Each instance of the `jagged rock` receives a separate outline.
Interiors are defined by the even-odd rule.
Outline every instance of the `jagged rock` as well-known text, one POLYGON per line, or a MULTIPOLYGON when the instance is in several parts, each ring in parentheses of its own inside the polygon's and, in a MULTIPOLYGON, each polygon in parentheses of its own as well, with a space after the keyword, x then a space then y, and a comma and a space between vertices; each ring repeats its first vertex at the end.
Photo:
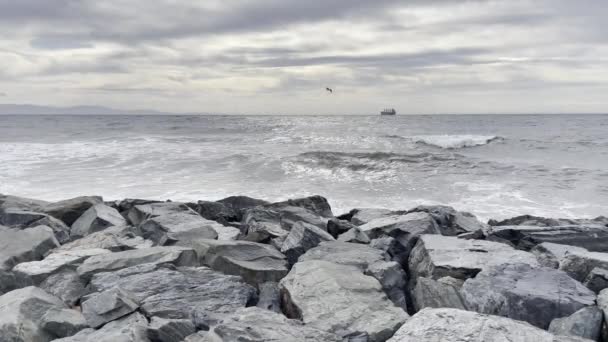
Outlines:
POLYGON ((608 317, 608 289, 603 289, 605 290, 600 291, 597 296, 597 305, 600 310, 602 310, 604 316, 604 320, 602 324, 602 329, 601 333, 602 337, 602 341, 604 341, 608 340, 608 319, 605 318, 608 317))
POLYGON ((198 329, 206 328, 225 315, 233 312, 240 307, 244 307, 250 303, 255 303, 256 291, 253 287, 243 282, 239 277, 221 274, 206 267, 182 267, 176 268, 170 265, 143 264, 113 272, 103 273, 95 275, 91 281, 91 288, 95 291, 104 291, 114 287, 119 287, 131 293, 139 300, 141 309, 148 317, 154 316, 171 319, 192 319, 198 329))
POLYGON ((172 264, 178 266, 194 266, 198 264, 196 253, 194 249, 176 246, 171 246, 167 247, 156 247, 98 255, 86 259, 77 269, 78 274, 84 279, 90 279, 95 273, 108 272, 146 263, 165 264, 172 264))
POLYGON ((544 242, 537 245, 529 251, 536 256, 536 257, 540 265, 546 267, 555 268, 559 268, 560 264, 568 253, 576 251, 579 252, 587 252, 587 250, 583 248, 579 247, 565 245, 546 242, 544 242))
POLYGON ((358 228, 356 227, 355 227, 345 233, 340 235, 337 239, 339 241, 353 243, 365 244, 369 244, 371 242, 370 241, 369 237, 358 228))
POLYGON ((131 207, 127 214, 128 219, 133 225, 138 226, 146 220, 150 218, 155 217, 179 213, 190 213, 194 212, 184 203, 172 202, 154 202, 152 203, 140 204, 131 207))
POLYGON ((605 217, 599 217, 595 219, 559 219, 547 218, 530 215, 521 215, 516 217, 511 218, 500 221, 490 220, 489 223, 492 226, 528 226, 549 227, 573 225, 594 224, 605 224, 605 217))
POLYGON ((128 250, 146 248, 152 247, 153 242, 149 240, 145 240, 141 237, 136 235, 132 227, 111 227, 102 231, 91 234, 77 240, 68 243, 60 247, 60 250, 101 249, 105 249, 114 252, 118 252, 128 250))
POLYGON ((392 211, 387 209, 373 208, 360 208, 351 210, 348 214, 338 217, 341 219, 345 219, 349 220, 353 224, 359 226, 363 225, 376 219, 382 218, 394 215, 400 215, 406 213, 403 211, 392 211))
POLYGON ((145 316, 137 312, 121 319, 108 323, 98 330, 90 329, 86 329, 73 336, 53 341, 56 342, 150 342, 147 335, 148 322, 145 316))
POLYGON ((227 274, 240 276, 249 283, 255 286, 258 284, 266 282, 277 282, 285 276, 288 272, 288 264, 285 256, 272 246, 246 241, 198 240, 188 244, 195 249, 202 264, 206 265, 217 271, 227 274))
POLYGON ((102 198, 97 196, 83 196, 48 204, 43 207, 43 211, 48 214, 62 221, 67 225, 70 226, 86 211, 91 207, 97 204, 103 204, 102 198))
POLYGON ((308 251, 297 260, 301 261, 321 260, 344 265, 356 266, 362 271, 368 268, 368 266, 377 262, 382 262, 387 260, 386 254, 381 251, 365 245, 333 241, 322 242, 316 247, 308 251))
POLYGON ((208 332, 206 331, 198 331, 198 332, 188 336, 188 337, 185 338, 183 342, 213 342, 206 339, 208 332))
POLYGON ((84 212, 72 225, 70 234, 73 240, 105 229, 112 226, 120 227, 128 225, 123 216, 115 209, 105 205, 106 204, 96 204, 84 212))
POLYGON ((0 270, 10 270, 18 263, 42 259, 47 252, 59 246, 59 244, 54 236, 53 232, 49 227, 39 226, 41 227, 29 228, 21 230, 13 229, 0 229, 0 270))
POLYGON ((365 269, 364 274, 371 276, 379 281, 385 293, 392 302, 397 306, 401 308, 405 311, 407 311, 407 302, 405 294, 405 290, 407 278, 406 274, 399 263, 391 261, 378 261, 373 263, 372 263, 365 269))
POLYGON ((545 330, 553 319, 569 315, 586 306, 593 305, 596 297, 594 293, 575 280, 571 278, 564 272, 549 268, 540 267, 535 268, 525 264, 511 264, 492 267, 484 270, 475 277, 466 281, 461 289, 461 294, 466 307, 470 310, 482 313, 498 315, 528 322, 545 330))
POLYGON ((419 312, 406 322, 388 342, 441 342, 445 341, 482 342, 501 342, 505 341, 514 342, 585 342, 585 340, 567 337, 555 336, 545 331, 532 326, 526 323, 502 317, 487 315, 450 308, 425 308, 419 312))
POLYGON ((282 248, 282 244, 283 244, 287 236, 288 235, 283 235, 270 240, 270 242, 269 244, 278 250, 279 250, 282 248))
POLYGON ((46 216, 39 220, 28 226, 28 228, 32 227, 41 226, 46 226, 52 229, 54 233, 56 238, 60 244, 64 244, 70 242, 70 228, 62 221, 55 218, 51 216, 46 216))
POLYGON ((249 197, 245 196, 231 196, 218 201, 217 202, 222 204, 236 213, 236 221, 241 221, 243 217, 243 211, 252 208, 269 204, 269 202, 262 200, 249 197))
POLYGON ((138 299, 130 293, 118 287, 116 287, 100 293, 93 294, 82 303, 82 310, 88 324, 93 328, 97 328, 107 323, 129 314, 137 310, 139 306, 138 299))
POLYGON ((0 340, 5 341, 16 342, 51 341, 55 336, 42 328, 41 322, 43 317, 49 310, 66 308, 64 302, 36 287, 27 287, 12 291, 0 296, 0 340))
POLYGON ((291 199, 283 202, 273 203, 266 206, 272 208, 295 207, 299 207, 305 209, 310 212, 314 213, 319 216, 327 218, 333 218, 334 216, 332 212, 331 207, 328 202, 327 199, 321 196, 315 195, 316 196, 305 197, 305 198, 291 199))
POLYGON ((139 227, 142 232, 144 238, 152 241, 158 245, 170 245, 178 243, 180 241, 191 241, 199 239, 216 239, 218 235, 215 228, 224 226, 214 221, 208 220, 203 218, 191 210, 187 211, 171 213, 158 216, 154 216, 142 222, 139 227))
POLYGON ((450 308, 466 310, 461 297, 457 288, 449 284, 428 278, 421 277, 417 279, 415 286, 412 292, 412 300, 415 310, 418 311, 428 307, 433 308, 450 308))
POLYGON ((384 341, 391 336, 408 317, 404 310, 393 305, 384 294, 381 284, 375 278, 364 275, 358 267, 319 260, 311 260, 297 262, 288 275, 280 281, 283 310, 288 317, 301 319, 306 325, 343 336, 352 334, 367 333, 371 342, 384 341))
POLYGON ((331 241, 335 240, 330 234, 313 225, 302 222, 298 222, 294 224, 282 245, 281 251, 287 258, 291 265, 297 262, 298 258, 308 250, 315 247, 320 243, 324 241, 331 241))
POLYGON ((227 241, 233 241, 240 240, 242 236, 240 229, 234 227, 218 225, 219 226, 214 226, 214 230, 216 231, 218 236, 217 238, 218 240, 227 241))
POLYGON ((327 223, 327 232, 337 239, 339 235, 341 235, 356 227, 358 227, 346 220, 342 220, 335 218, 331 218, 327 223))
POLYGON ((302 222, 316 226, 322 230, 326 229, 328 219, 304 208, 292 206, 275 206, 273 207, 256 207, 245 211, 243 217, 241 226, 245 235, 246 240, 258 242, 263 242, 273 238, 287 235, 295 223, 302 222))
POLYGON ((482 223, 471 213, 456 211, 453 207, 436 205, 434 206, 418 206, 409 212, 425 212, 430 214, 435 220, 442 235, 449 236, 456 236, 462 234, 473 234, 473 236, 479 236, 483 237, 483 232, 487 230, 488 226, 482 223))
POLYGON ((326 332, 304 324, 300 321, 289 319, 280 314, 253 307, 240 309, 233 314, 227 317, 220 323, 212 327, 205 338, 197 341, 214 342, 232 342, 237 341, 260 342, 273 341, 306 342, 318 341, 329 342, 343 342, 342 338, 334 334, 326 332))
POLYGON ((265 310, 281 313, 280 300, 280 293, 278 283, 274 282, 267 282, 265 283, 259 284, 259 297, 258 302, 256 306, 265 310))
POLYGON ((387 236, 394 238, 402 246, 403 250, 401 254, 396 256, 396 262, 405 263, 410 252, 417 241, 419 236, 423 234, 438 234, 440 233, 434 219, 427 213, 419 212, 402 215, 393 215, 375 219, 365 224, 360 226, 360 229, 367 234, 370 239, 375 239, 387 236))
POLYGON ((122 199, 124 200, 115 201, 113 207, 115 207, 123 216, 127 217, 129 212, 134 206, 139 205, 143 205, 157 203, 164 203, 161 201, 156 200, 138 199, 122 199))
POLYGON ((181 319, 166 319, 153 316, 148 327, 148 337, 151 342, 181 342, 188 336, 195 333, 195 327, 191 320, 181 319))
POLYGON ((603 268, 595 267, 591 271, 586 278, 584 282, 584 285, 595 293, 599 293, 602 289, 608 288, 608 270, 603 268))
POLYGON ((590 306, 579 310, 567 317, 557 318, 552 321, 549 327, 548 331, 556 335, 579 337, 589 339, 595 341, 599 341, 603 319, 603 313, 597 306, 590 306))
POLYGON ((89 328, 83 315, 79 311, 65 308, 51 308, 41 317, 40 325, 43 329, 55 338, 61 338, 71 336, 84 329, 89 328))
POLYGON ((608 227, 597 224, 590 224, 588 225, 571 225, 544 227, 534 226, 495 226, 491 227, 488 233, 487 239, 511 244, 519 249, 528 250, 543 242, 549 242, 558 244, 575 246, 586 248, 587 250, 601 252, 608 252, 608 227))
POLYGON ((389 236, 384 236, 379 238, 370 240, 370 247, 378 249, 386 253, 392 260, 396 260, 403 263, 405 257, 404 256, 408 254, 408 249, 402 245, 399 241, 389 236))
POLYGON ((240 221, 239 215, 233 208, 229 206, 219 202, 205 201, 199 201, 190 207, 196 212, 204 218, 210 220, 215 221, 224 225, 227 225, 232 222, 236 222, 240 221))
POLYGON ((12 270, 21 287, 32 285, 39 286, 45 279, 54 274, 66 269, 70 269, 75 270, 77 266, 89 257, 101 254, 110 253, 109 251, 101 249, 90 249, 92 250, 58 251, 49 255, 41 261, 34 261, 17 264, 12 270))
POLYGON ((4 195, 0 194, 0 211, 7 209, 14 209, 28 211, 40 212, 49 202, 33 199, 15 196, 9 195, 4 195))
POLYGON ((7 209, 0 209, 0 224, 8 227, 15 228, 23 228, 28 227, 32 224, 46 217, 46 214, 18 209, 9 208, 7 209))
POLYGON ((70 307, 76 305, 82 297, 89 293, 88 292, 85 286, 86 286, 75 271, 71 270, 65 270, 54 274, 45 279, 39 286, 43 290, 59 298, 70 307))
POLYGON ((463 285, 465 281, 466 280, 458 279, 448 276, 445 277, 439 278, 437 281, 443 284, 452 286, 457 289, 459 290, 463 285))
POLYGON ((437 279, 447 276, 464 280, 475 276, 482 270, 495 265, 518 263, 524 263, 533 266, 538 266, 536 259, 531 253, 520 251, 501 243, 479 240, 466 240, 438 235, 422 235, 412 251, 409 262, 409 270, 411 279, 415 280, 419 277, 425 277, 437 279))
POLYGON ((584 250, 575 250, 567 253, 562 260, 560 264, 560 270, 564 271, 573 278, 582 282, 587 278, 593 269, 597 267, 602 268, 608 268, 608 253, 589 252, 584 250))

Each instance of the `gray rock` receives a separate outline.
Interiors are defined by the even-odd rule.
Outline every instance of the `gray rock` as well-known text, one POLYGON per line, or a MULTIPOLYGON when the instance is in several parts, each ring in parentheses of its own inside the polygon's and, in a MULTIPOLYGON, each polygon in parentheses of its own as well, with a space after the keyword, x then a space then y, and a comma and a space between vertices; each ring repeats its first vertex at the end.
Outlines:
POLYGON ((62 221, 67 225, 70 226, 87 210, 94 205, 103 203, 102 198, 97 196, 84 196, 52 203, 49 204, 43 207, 43 211, 48 214, 62 221))
POLYGON ((100 249, 105 249, 114 252, 152 247, 153 242, 136 235, 132 227, 111 227, 102 231, 91 234, 77 240, 68 243, 60 247, 61 250, 100 249))
POLYGON ((492 226, 527 226, 550 227, 573 225, 596 224, 606 224, 605 222, 606 218, 601 216, 595 219, 565 219, 561 218, 557 219, 540 217, 531 215, 522 215, 511 218, 500 221, 490 220, 489 223, 492 226))
POLYGON ((113 271, 133 266, 147 263, 164 264, 172 264, 178 266, 194 266, 198 265, 197 257, 195 251, 190 248, 175 246, 167 247, 156 247, 105 254, 93 256, 85 260, 77 269, 78 274, 84 279, 90 279, 93 275, 97 273, 113 271))
POLYGON ((256 291, 253 287, 243 282, 239 277, 224 275, 205 267, 181 267, 176 269, 168 265, 145 264, 113 272, 104 273, 95 275, 91 281, 91 288, 95 291, 103 291, 115 287, 119 287, 134 294, 140 302, 141 310, 149 317, 154 316, 171 319, 192 319, 198 329, 206 328, 228 313, 234 312, 238 307, 244 307, 250 303, 255 303, 256 291))
POLYGON ((236 221, 241 221, 243 217, 243 212, 248 209, 269 204, 269 202, 262 200, 249 197, 245 196, 231 196, 218 201, 217 202, 222 204, 236 213, 236 221))
POLYGON ((195 333, 195 327, 191 320, 181 319, 168 319, 156 317, 153 316, 148 327, 148 337, 151 342, 181 342, 188 336, 195 333))
POLYGON ((238 213, 232 207, 220 202, 204 201, 199 201, 190 207, 205 219, 215 221, 224 225, 227 225, 232 222, 236 222, 240 221, 240 217, 238 213))
POLYGON ((132 206, 127 215, 129 220, 133 225, 138 226, 148 219, 159 216, 170 215, 181 213, 192 213, 197 214, 184 203, 172 202, 156 202, 152 203, 149 203, 132 206))
POLYGON ((54 236, 53 232, 49 227, 39 226, 41 227, 29 228, 21 230, 13 229, 0 229, 0 270, 10 270, 18 263, 42 259, 45 254, 52 249, 58 247, 59 244, 54 236))
POLYGON ((575 280, 571 278, 564 272, 549 268, 534 268, 525 264, 511 264, 493 267, 480 272, 475 278, 467 280, 461 289, 461 294, 466 307, 470 310, 482 313, 498 315, 528 322, 545 330, 553 319, 569 315, 586 306, 593 305, 596 297, 594 293, 575 280))
POLYGON ((589 252, 582 250, 578 250, 574 251, 570 251, 563 259, 560 264, 560 270, 564 271, 573 278, 582 282, 587 278, 593 269, 597 267, 602 268, 608 268, 608 253, 589 252))
POLYGON ((335 218, 331 218, 327 223, 327 232, 331 234, 333 237, 337 239, 339 235, 341 235, 356 227, 358 227, 346 220, 342 220, 335 218))
POLYGON ((354 209, 348 214, 350 222, 355 225, 360 226, 372 221, 376 219, 382 218, 390 216, 403 214, 406 212, 397 212, 386 209, 374 208, 360 208, 358 209, 354 209))
POLYGON ((5 294, 0 297, 0 337, 2 341, 19 342, 35 342, 39 341, 43 342, 52 340, 54 336, 42 328, 41 323, 42 319, 49 310, 56 309, 64 309, 66 305, 57 298, 36 287, 27 287, 21 289, 15 290, 5 294))
POLYGON ((471 234, 475 236, 483 237, 484 233, 489 227, 481 222, 471 213, 456 211, 453 207, 436 205, 434 206, 420 206, 410 211, 411 212, 425 212, 430 214, 434 219, 442 235, 449 236, 455 236, 463 234, 471 234))
POLYGON ((379 238, 370 240, 370 247, 378 249, 386 253, 392 260, 396 260, 399 262, 403 262, 405 257, 403 257, 409 253, 407 248, 403 246, 400 242, 393 238, 389 236, 384 236, 379 238))
POLYGON ((583 248, 579 247, 565 245, 545 242, 539 244, 532 248, 530 252, 534 254, 538 260, 539 264, 545 267, 555 268, 559 268, 560 264, 564 259, 569 252, 587 252, 587 250, 583 248))
POLYGON ((311 249, 299 258, 299 262, 306 261, 319 260, 331 262, 343 265, 355 266, 363 271, 369 267, 369 265, 379 262, 385 261, 388 259, 384 252, 365 245, 348 243, 335 241, 321 242, 317 247, 311 249))
POLYGON ((544 227, 534 226, 495 226, 490 229, 487 239, 509 243, 518 248, 524 250, 529 250, 540 243, 545 242, 582 247, 591 251, 604 252, 608 252, 608 227, 598 224, 590 224, 588 225, 571 225, 544 227))
POLYGON ((105 205, 106 204, 96 204, 84 212, 72 225, 70 234, 73 239, 77 239, 102 230, 112 226, 122 227, 127 225, 127 223, 123 216, 115 209, 105 205))
POLYGON ((538 266, 536 259, 531 253, 516 250, 509 246, 501 243, 479 240, 467 240, 437 235, 422 235, 410 256, 409 265, 410 278, 414 280, 420 277, 438 279, 447 276, 464 280, 475 276, 482 270, 492 266, 516 263, 524 263, 533 266, 538 266))
POLYGON ((98 330, 90 329, 86 329, 71 337, 56 340, 53 342, 150 342, 147 336, 147 332, 148 322, 145 316, 137 312, 121 319, 108 323, 98 330))
POLYGON ((281 304, 280 293, 278 283, 274 282, 267 282, 265 283, 259 284, 259 297, 258 302, 256 306, 265 310, 281 313, 281 304))
POLYGON ((31 211, 38 212, 42 211, 42 208, 49 204, 49 202, 33 199, 15 196, 8 195, 4 195, 0 194, 0 210, 11 209, 15 209, 27 211, 31 211))
POLYGON ((579 337, 589 339, 595 341, 599 341, 603 319, 603 313, 597 306, 590 306, 579 310, 567 317, 557 318, 552 321, 549 327, 548 331, 556 335, 579 337))
POLYGON ((197 341, 214 342, 232 342, 237 341, 260 342, 272 341, 307 342, 317 341, 330 342, 341 342, 342 338, 336 335, 315 328, 304 324, 300 321, 289 319, 280 314, 253 307, 240 309, 233 314, 227 317, 220 323, 213 326, 205 338, 197 341))
POLYGON ((186 337, 183 342, 210 342, 210 341, 206 339, 208 332, 206 331, 197 331, 199 332, 193 334, 186 337))
POLYGON ((191 241, 199 239, 215 239, 219 236, 214 228, 223 226, 217 222, 205 219, 197 214, 193 210, 166 214, 158 216, 154 216, 142 222, 139 227, 142 232, 144 238, 152 241, 157 245, 170 245, 178 243, 180 241, 191 241))
POLYGON ((405 272, 399 263, 391 261, 378 261, 371 264, 365 269, 364 274, 371 276, 379 281, 385 293, 388 297, 396 306, 401 308, 407 312, 407 302, 405 293, 407 277, 405 272))
POLYGON ((290 206, 282 206, 262 207, 258 207, 247 210, 244 213, 241 226, 246 240, 258 242, 263 242, 278 237, 287 235, 295 223, 302 222, 316 226, 322 230, 326 229, 328 219, 317 214, 302 207, 290 206))
POLYGON ((62 245, 70 241, 70 228, 62 221, 55 218, 51 216, 45 216, 45 217, 35 222, 28 226, 28 228, 31 227, 42 226, 46 226, 52 229, 58 242, 62 245))
POLYGON ((8 227, 15 228, 21 228, 30 227, 34 223, 46 217, 46 214, 30 211, 23 210, 19 209, 10 208, 8 209, 0 209, 0 224, 8 227))
POLYGON ((604 317, 604 321, 602 324, 602 332, 601 330, 602 341, 607 341, 608 339, 608 319, 605 318, 608 317, 608 289, 603 289, 605 290, 600 291, 597 296, 597 305, 600 310, 602 310, 604 317))
POLYGON ((241 276, 247 282, 255 286, 258 284, 266 282, 277 282, 285 276, 288 272, 288 264, 285 256, 281 253, 271 246, 247 241, 198 240, 187 244, 193 247, 196 251, 202 264, 206 265, 216 270, 226 274, 241 276))
POLYGON ((301 255, 305 253, 306 251, 315 247, 320 243, 324 241, 331 241, 335 240, 330 234, 313 225, 303 222, 298 222, 294 224, 282 245, 281 252, 284 253, 290 263, 291 264, 295 263, 301 255))
POLYGON ((87 298, 82 304, 82 310, 88 324, 93 328, 97 328, 107 323, 127 315, 137 310, 139 306, 138 299, 132 294, 118 287, 116 287, 100 293, 94 294, 87 298))
POLYGON ((585 342, 585 340, 575 338, 555 336, 545 331, 532 326, 526 323, 502 317, 487 315, 450 308, 426 308, 419 312, 406 322, 388 342, 441 342, 446 341, 479 342, 501 342, 505 341, 514 342, 585 342))
POLYGON ((80 300, 84 296, 88 293, 86 286, 75 271, 69 270, 65 270, 54 274, 45 279, 39 286, 43 290, 61 299, 66 304, 71 307, 75 306, 80 300))
POLYGON ((288 317, 300 319, 307 325, 342 336, 363 333, 368 333, 370 342, 379 341, 384 341, 392 335, 409 316, 404 310, 393 305, 384 294, 381 284, 375 278, 364 275, 358 267, 317 260, 297 262, 288 275, 280 282, 283 310, 288 317))
POLYGON ((358 228, 356 227, 355 227, 340 235, 337 239, 339 241, 353 243, 365 244, 369 244, 371 242, 370 241, 369 237, 358 228))
POLYGON ((602 289, 608 288, 608 270, 603 268, 595 267, 591 271, 585 280, 584 285, 595 293, 599 293, 602 289))
POLYGON ((126 217, 131 209, 135 206, 137 205, 141 205, 157 203, 164 203, 161 201, 156 200, 138 199, 122 199, 124 200, 115 201, 113 207, 115 207, 122 214, 126 217))
POLYGON ((218 226, 214 226, 214 230, 216 231, 218 236, 217 238, 218 240, 229 241, 233 241, 240 240, 242 237, 242 233, 239 229, 234 227, 228 226, 216 225, 218 226))
POLYGON ((79 311, 65 308, 51 308, 42 317, 40 323, 41 328, 43 329, 55 338, 61 338, 71 336, 84 329, 89 328, 83 315, 79 311))
POLYGON ((465 280, 453 278, 453 277, 446 276, 446 277, 439 278, 437 281, 443 284, 451 286, 459 290, 464 284, 465 280))
POLYGON ((266 206, 272 208, 295 207, 299 207, 320 216, 327 218, 334 218, 331 208, 326 198, 316 195, 314 196, 306 197, 304 198, 292 199, 282 202, 274 203, 266 206))
POLYGON ((418 278, 412 293, 412 300, 415 310, 419 311, 425 308, 450 308, 466 310, 461 297, 457 288, 449 284, 428 278, 418 278))

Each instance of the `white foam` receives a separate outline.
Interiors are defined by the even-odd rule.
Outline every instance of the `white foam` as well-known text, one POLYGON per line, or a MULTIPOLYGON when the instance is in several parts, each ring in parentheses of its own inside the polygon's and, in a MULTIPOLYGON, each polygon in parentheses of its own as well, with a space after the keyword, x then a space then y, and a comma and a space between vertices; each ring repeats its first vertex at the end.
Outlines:
POLYGON ((485 145, 503 138, 496 136, 474 135, 424 135, 422 136, 417 136, 413 137, 416 143, 421 143, 446 149, 453 149, 485 145))

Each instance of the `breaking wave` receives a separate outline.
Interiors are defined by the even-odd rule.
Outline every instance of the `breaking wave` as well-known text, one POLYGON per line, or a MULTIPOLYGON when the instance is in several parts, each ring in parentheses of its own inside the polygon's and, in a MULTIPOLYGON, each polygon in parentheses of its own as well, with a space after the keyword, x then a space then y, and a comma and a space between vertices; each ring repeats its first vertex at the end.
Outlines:
POLYGON ((504 138, 497 136, 467 135, 427 135, 414 137, 415 143, 446 149, 456 149, 486 145, 494 142, 503 141, 504 138))

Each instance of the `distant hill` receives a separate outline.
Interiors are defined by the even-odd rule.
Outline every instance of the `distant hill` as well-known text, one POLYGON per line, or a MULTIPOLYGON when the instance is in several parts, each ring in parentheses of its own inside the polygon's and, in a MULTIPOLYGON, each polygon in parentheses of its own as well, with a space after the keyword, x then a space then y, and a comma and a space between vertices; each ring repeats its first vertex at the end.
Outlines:
POLYGON ((0 115, 81 115, 164 115, 179 114, 177 113, 168 113, 150 110, 121 110, 98 106, 85 106, 63 107, 40 106, 36 105, 18 104, 0 104, 0 115))

